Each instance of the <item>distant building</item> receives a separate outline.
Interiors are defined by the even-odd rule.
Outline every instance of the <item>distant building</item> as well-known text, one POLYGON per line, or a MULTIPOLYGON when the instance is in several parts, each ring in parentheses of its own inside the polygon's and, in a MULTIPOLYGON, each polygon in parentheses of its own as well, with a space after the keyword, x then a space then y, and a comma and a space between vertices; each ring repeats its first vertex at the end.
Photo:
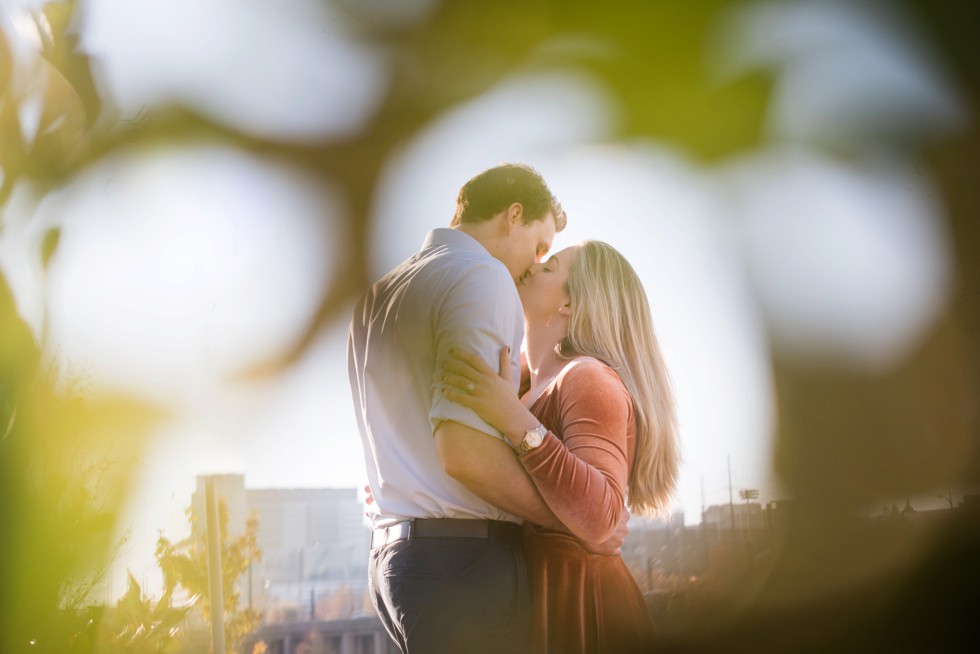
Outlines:
MULTIPOLYGON (((244 485, 244 474, 223 474, 208 476, 214 480, 215 494, 223 500, 229 511, 229 534, 237 536, 244 532, 245 524, 249 511, 244 485)), ((196 477, 196 487, 192 497, 191 504, 193 512, 197 519, 194 523, 192 533, 194 537, 203 540, 206 532, 205 515, 205 485, 207 477, 200 476, 196 477)))
POLYGON ((735 504, 712 505, 706 508, 702 515, 702 526, 719 529, 733 529, 737 530, 754 529, 766 529, 766 518, 759 503, 739 503, 735 504))
POLYGON ((272 583, 285 583, 307 581, 338 582, 351 582, 354 575, 358 580, 365 578, 369 546, 369 532, 363 521, 363 511, 359 506, 355 489, 266 489, 247 491, 247 502, 250 509, 256 511, 259 525, 259 545, 265 554, 263 558, 263 578, 272 583))
MULTIPOLYGON (((327 610, 347 618, 365 613, 362 598, 366 590, 370 532, 363 520, 363 508, 358 502, 356 489, 245 489, 243 474, 214 475, 216 492, 229 507, 229 537, 243 533, 247 516, 254 511, 258 522, 257 542, 264 555, 241 582, 242 598, 271 617, 285 615, 292 619, 310 620, 327 610), (343 607, 337 607, 337 597, 345 598, 343 607)), ((204 516, 205 477, 199 477, 192 501, 197 516, 204 516)), ((194 528, 195 535, 204 536, 203 519, 194 528)))
POLYGON ((387 633, 377 616, 342 620, 264 625, 246 640, 241 650, 242 654, 249 654, 254 651, 256 644, 263 643, 268 654, 290 654, 296 652, 343 654, 399 654, 400 650, 387 633))
POLYGON ((631 533, 638 530, 658 530, 684 528, 685 524, 685 516, 683 510, 676 510, 666 519, 658 517, 651 517, 631 516, 629 523, 629 528, 631 533))

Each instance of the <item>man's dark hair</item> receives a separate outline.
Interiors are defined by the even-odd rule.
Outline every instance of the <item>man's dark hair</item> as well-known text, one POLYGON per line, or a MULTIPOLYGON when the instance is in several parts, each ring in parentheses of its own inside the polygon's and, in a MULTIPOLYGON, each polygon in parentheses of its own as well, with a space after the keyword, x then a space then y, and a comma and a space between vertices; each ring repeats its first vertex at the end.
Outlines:
POLYGON ((467 223, 477 223, 489 220, 514 203, 520 203, 523 208, 523 223, 527 224, 544 218, 550 212, 554 215, 557 232, 565 228, 566 218, 563 209, 538 172, 531 167, 523 164, 504 164, 484 171, 471 179, 460 189, 457 200, 456 211, 451 223, 452 228, 467 223))

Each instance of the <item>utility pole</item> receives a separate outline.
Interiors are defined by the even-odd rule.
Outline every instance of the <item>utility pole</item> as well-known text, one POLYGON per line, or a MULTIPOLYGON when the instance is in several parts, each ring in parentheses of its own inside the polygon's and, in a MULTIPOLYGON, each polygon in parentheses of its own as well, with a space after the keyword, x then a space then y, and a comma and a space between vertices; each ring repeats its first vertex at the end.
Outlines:
POLYGON ((210 602, 210 611, 212 639, 212 653, 217 654, 222 654, 226 652, 224 639, 223 601, 221 557, 221 550, 222 546, 218 521, 218 503, 215 491, 214 475, 208 475, 205 479, 205 505, 207 536, 208 567, 210 602))
POLYGON ((759 491, 756 489, 742 489, 739 493, 741 498, 745 503, 745 516, 746 548, 749 566, 752 566, 754 557, 753 553, 751 532, 752 528, 752 522, 749 501, 758 499, 759 491))
POLYGON ((705 519, 706 510, 705 505, 704 477, 703 473, 700 477, 701 503, 701 521, 700 530, 702 546, 704 558, 704 566, 706 570, 709 560, 709 551, 707 539, 708 538, 707 529, 707 523, 705 519))
POLYGON ((733 493, 731 469, 730 458, 730 453, 727 457, 728 480, 730 519, 730 525, 732 533, 734 535, 735 527, 735 519, 733 499, 733 493))
POLYGON ((702 473, 700 476, 700 488, 701 510, 701 520, 703 524, 705 517, 705 499, 704 480, 704 476, 702 473))

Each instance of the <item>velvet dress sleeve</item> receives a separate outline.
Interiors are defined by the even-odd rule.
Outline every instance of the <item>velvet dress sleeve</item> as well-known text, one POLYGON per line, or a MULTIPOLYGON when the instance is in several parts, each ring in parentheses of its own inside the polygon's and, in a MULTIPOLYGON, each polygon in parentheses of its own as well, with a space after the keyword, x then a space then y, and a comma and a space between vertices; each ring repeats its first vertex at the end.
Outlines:
POLYGON ((550 432, 542 445, 522 456, 520 460, 550 509, 577 538, 589 542, 602 542, 612 534, 616 527, 624 505, 629 473, 628 455, 630 438, 635 437, 631 397, 617 374, 609 367, 594 359, 580 359, 569 366, 556 385, 555 417, 561 438, 550 432))

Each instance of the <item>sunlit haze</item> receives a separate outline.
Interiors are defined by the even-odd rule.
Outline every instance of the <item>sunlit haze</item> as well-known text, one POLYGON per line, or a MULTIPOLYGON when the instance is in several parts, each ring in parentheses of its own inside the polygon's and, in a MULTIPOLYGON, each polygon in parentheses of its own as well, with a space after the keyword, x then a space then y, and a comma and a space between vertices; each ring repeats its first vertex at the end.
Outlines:
MULTIPOLYGON (((865 99, 895 108, 914 106, 913 114, 891 113, 894 123, 914 120, 924 131, 959 120, 956 98, 943 80, 926 82, 935 63, 918 48, 882 39, 869 24, 850 25, 832 11, 810 37, 814 50, 783 69, 770 122, 772 145, 708 167, 668 143, 614 140, 618 112, 598 81, 574 74, 525 70, 438 118, 388 162, 375 196, 371 268, 376 277, 417 250, 429 229, 449 225, 457 190, 469 177, 503 161, 530 163, 540 171, 568 212, 568 228, 556 237, 554 251, 588 238, 606 241, 624 253, 642 278, 676 390, 684 462, 675 503, 689 525, 700 521, 701 506, 728 502, 730 487, 759 489, 761 502, 784 498, 772 466, 775 415, 770 347, 880 370, 901 361, 948 303, 951 248, 929 178, 913 162, 875 152, 846 164, 832 162, 812 145, 816 139, 849 137, 862 126, 840 117, 862 112, 841 99, 871 78, 883 89, 865 99), (856 51, 897 51, 916 64, 894 74, 873 55, 866 71, 827 56, 838 42, 826 35, 837 35, 856 51), (849 70, 851 79, 820 73, 849 70)), ((346 209, 331 192, 329 180, 309 179, 273 160, 210 144, 118 151, 42 201, 22 189, 10 200, 8 224, 0 237, 0 259, 22 309, 67 378, 87 390, 124 390, 167 408, 172 414, 149 443, 126 523, 133 536, 119 562, 139 575, 153 574, 153 545, 158 529, 181 531, 196 474, 238 472, 250 488, 362 487, 366 478, 347 382, 346 318, 331 325, 297 365, 265 380, 243 380, 235 374, 289 346, 308 322, 346 238, 333 219, 346 209), (33 254, 45 227, 64 225, 59 251, 45 278, 33 254)), ((291 11, 234 12, 231 0, 221 3, 220 21, 239 15, 242 24, 215 30, 218 9, 206 3, 132 3, 91 1, 83 41, 102 62, 102 79, 124 115, 135 117, 143 106, 175 98, 251 134, 287 139, 323 139, 352 127, 372 111, 384 85, 387 64, 382 54, 342 33, 317 31, 312 25, 331 21, 322 2, 291 3, 291 11), (258 59, 249 54, 255 45, 278 54, 258 59), (206 56, 222 66, 197 67, 206 56), (180 49, 168 39, 181 32, 180 49)), ((753 13, 733 14, 718 76, 769 64, 784 54, 750 49, 753 13)), ((788 9, 777 16, 790 28, 803 18, 788 9)))

